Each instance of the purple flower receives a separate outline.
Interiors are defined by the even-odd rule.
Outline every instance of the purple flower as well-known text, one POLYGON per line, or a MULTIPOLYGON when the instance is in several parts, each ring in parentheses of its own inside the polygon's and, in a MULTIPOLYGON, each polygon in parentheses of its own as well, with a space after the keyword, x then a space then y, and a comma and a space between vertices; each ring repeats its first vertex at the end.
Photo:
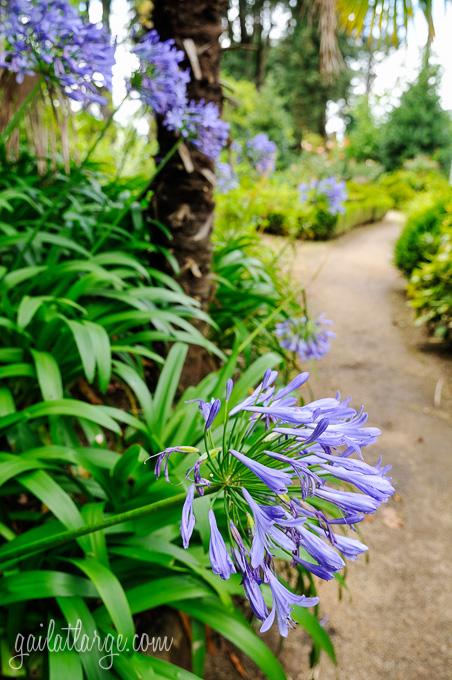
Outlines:
POLYGON ((236 570, 229 555, 223 538, 218 529, 214 512, 211 508, 209 511, 210 536, 209 551, 209 556, 212 567, 212 571, 226 581, 236 570))
POLYGON ((196 402, 202 414, 205 421, 205 430, 209 429, 217 415, 221 407, 221 401, 218 399, 214 399, 212 398, 210 402, 206 402, 201 399, 195 399, 187 401, 187 403, 192 403, 196 402))
POLYGON ((372 513, 378 508, 379 504, 375 499, 367 495, 353 492, 347 492, 324 486, 317 489, 316 490, 314 495, 325 500, 329 501, 337 506, 347 512, 372 513))
POLYGON ((226 384, 226 401, 228 402, 231 396, 234 384, 233 380, 229 378, 226 384))
POLYGON ((101 87, 111 91, 112 68, 114 64, 114 48, 107 32, 102 28, 85 21, 68 0, 11 0, 3 11, 0 20, 0 67, 15 73, 18 82, 22 82, 26 75, 42 75, 50 86, 58 86, 69 98, 87 104, 95 102, 102 104, 106 101, 100 94, 101 87))
POLYGON ((283 494, 287 493, 287 486, 292 485, 292 480, 291 475, 286 472, 273 468, 267 466, 234 450, 230 450, 230 453, 242 463, 258 477, 263 481, 266 486, 277 494, 283 494))
POLYGON ((174 40, 161 41, 159 35, 154 29, 145 34, 133 51, 140 60, 140 70, 133 76, 132 84, 138 91, 143 102, 152 108, 154 112, 164 117, 170 112, 177 112, 181 115, 186 108, 187 94, 187 85, 190 79, 189 72, 180 68, 180 63, 184 60, 185 54, 176 48, 174 40))
POLYGON ((347 191, 344 181, 339 181, 334 177, 329 177, 319 181, 317 188, 318 192, 325 195, 329 204, 329 210, 333 215, 345 212, 344 203, 347 198, 347 191))
POLYGON ((323 471, 318 472, 319 476, 332 474, 336 478, 351 484, 369 496, 381 503, 386 501, 394 494, 394 489, 387 477, 377 474, 364 474, 359 471, 348 470, 338 465, 322 465, 323 471))
POLYGON ((303 183, 299 185, 299 195, 301 204, 310 202, 315 206, 321 199, 326 200, 329 212, 333 215, 345 212, 344 203, 347 198, 347 192, 345 182, 337 180, 334 176, 318 180, 314 180, 309 183, 303 183))
POLYGON ((188 549, 190 539, 195 525, 195 519, 193 511, 193 504, 195 488, 193 483, 188 489, 186 498, 182 509, 181 530, 181 535, 183 543, 183 548, 188 549))
POLYGON ((294 519, 281 522, 284 527, 288 527, 292 526, 295 530, 294 537, 298 547, 302 547, 306 552, 318 562, 321 567, 332 574, 345 566, 345 563, 335 550, 326 542, 313 533, 308 529, 304 527, 302 523, 304 520, 294 519))
POLYGON ((322 536, 329 538, 334 546, 346 557, 349 559, 355 560, 359 555, 368 550, 367 546, 360 542, 359 540, 338 534, 335 534, 331 532, 326 532, 320 527, 310 524, 310 529, 322 536))
POLYGON ((194 465, 188 470, 186 474, 187 479, 192 472, 193 474, 193 479, 196 491, 198 492, 200 496, 203 496, 205 487, 210 486, 210 481, 202 477, 200 471, 202 460, 198 459, 194 465))
POLYGON ((260 631, 265 632, 271 627, 276 616, 279 632, 283 637, 287 637, 289 628, 295 626, 291 615, 293 606, 311 607, 318 604, 320 598, 316 597, 308 598, 302 595, 296 595, 283 586, 275 575, 270 569, 265 568, 265 580, 269 585, 271 590, 273 601, 272 610, 262 625, 260 631))
MULTIPOLYGON (((199 449, 189 446, 178 446, 174 447, 169 447, 164 450, 158 454, 156 454, 157 458, 156 464, 154 470, 155 475, 158 479, 160 476, 162 467, 163 465, 165 479, 169 482, 169 475, 168 471, 169 459, 172 453, 178 452, 183 453, 197 453, 199 449)), ((149 457, 152 458, 153 456, 149 457)))
POLYGON ((216 162, 216 178, 217 180, 216 189, 218 193, 223 194, 228 193, 239 186, 239 182, 237 177, 231 164, 219 161, 216 162))
POLYGON ((243 577, 243 583, 246 596, 249 600, 252 611, 257 618, 262 621, 268 616, 268 609, 265 603, 260 587, 260 583, 256 579, 254 570, 248 570, 243 577))
MULTIPOLYGON (((211 535, 209 552, 213 571, 226 580, 235 569, 241 574, 243 587, 253 612, 263 623, 262 630, 267 630, 276 618, 282 635, 286 635, 292 623, 292 606, 310 606, 318 602, 290 592, 280 583, 274 572, 275 558, 289 560, 322 579, 330 580, 344 565, 344 558, 355 559, 368 548, 358 539, 334 533, 334 526, 352 527, 390 498, 394 489, 387 475, 389 468, 378 461, 375 466, 363 461, 362 450, 379 436, 379 429, 367 426, 367 415, 362 408, 359 412, 339 396, 323 398, 299 406, 295 394, 308 378, 306 373, 298 375, 285 387, 276 387, 277 372, 269 369, 252 393, 229 411, 232 382, 228 382, 222 411, 227 419, 222 433, 218 431, 205 443, 212 449, 202 452, 192 468, 194 483, 190 488, 184 506, 181 532, 186 547, 194 526, 193 506, 194 493, 204 494, 206 486, 224 502, 227 516, 235 518, 229 525, 233 546, 230 553, 218 529, 213 512, 209 513, 211 535), (269 584, 273 598, 273 605, 269 614, 261 590, 262 583, 269 584), (344 484, 355 487, 357 491, 342 490, 344 484)), ((213 422, 221 407, 220 400, 212 399, 210 403, 198 399, 207 427, 213 422)), ((159 475, 173 448, 163 451, 155 469, 159 475)))
POLYGON ((330 349, 330 339, 336 335, 327 328, 332 322, 325 318, 323 314, 316 319, 312 320, 305 317, 288 319, 276 325, 275 333, 279 340, 279 343, 282 348, 297 354, 302 362, 314 359, 321 359, 330 349))
POLYGON ((247 141, 245 148, 245 153, 247 158, 252 164, 256 170, 260 175, 268 175, 274 170, 277 152, 276 144, 269 139, 266 133, 259 133, 247 141))
POLYGON ((257 504, 247 490, 244 488, 242 492, 245 499, 249 505, 254 519, 254 532, 251 553, 251 567, 256 568, 262 565, 266 554, 271 555, 275 547, 280 546, 290 554, 296 550, 296 545, 289 536, 276 526, 276 521, 284 519, 288 516, 283 509, 277 506, 264 506, 257 504))
POLYGON ((218 158, 227 141, 229 133, 229 125, 220 118, 220 113, 217 105, 212 102, 206 102, 202 100, 198 102, 191 101, 187 104, 186 108, 182 111, 174 109, 167 114, 166 121, 167 127, 172 130, 178 132, 189 141, 200 151, 208 157, 214 160, 218 158))

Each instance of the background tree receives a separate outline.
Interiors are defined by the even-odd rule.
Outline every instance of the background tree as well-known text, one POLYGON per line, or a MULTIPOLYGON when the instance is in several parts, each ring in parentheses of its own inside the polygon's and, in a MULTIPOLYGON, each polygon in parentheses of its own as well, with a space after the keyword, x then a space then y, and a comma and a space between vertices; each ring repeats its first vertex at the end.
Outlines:
POLYGON ((346 130, 348 143, 346 149, 347 157, 363 162, 368 159, 379 161, 381 157, 381 131, 373 115, 368 96, 364 95, 357 99, 354 105, 347 114, 348 121, 346 130))
MULTIPOLYGON (((274 48, 269 57, 269 71, 278 85, 278 91, 286 100, 288 109, 292 116, 296 133, 297 143, 301 142, 302 132, 311 131, 324 137, 327 117, 327 105, 330 100, 347 99, 351 83, 352 72, 345 62, 332 83, 322 74, 320 57, 321 39, 319 27, 309 21, 305 14, 292 24, 287 35, 274 48)), ((351 42, 341 37, 342 54, 350 57, 354 50, 351 42)))
MULTIPOLYGON (((166 165, 154 185, 155 192, 152 204, 152 215, 171 231, 171 246, 181 268, 180 280, 186 291, 206 306, 211 292, 210 268, 211 262, 211 235, 214 213, 213 191, 215 179, 213 161, 196 149, 191 148, 189 154, 176 154, 166 165)), ((184 0, 155 0, 152 16, 152 21, 162 40, 173 38, 180 49, 184 49, 188 56, 184 67, 190 69, 191 75, 188 91, 190 99, 211 101, 221 107, 222 92, 219 80, 221 51, 219 40, 222 29, 222 20, 227 10, 227 0, 200 0, 188 3, 184 0)), ((177 138, 162 125, 158 123, 158 139, 161 158, 173 147, 177 138)))
POLYGON ((425 60, 423 66, 415 82, 405 91, 400 100, 400 104, 391 111, 382 131, 382 161, 387 169, 392 169, 403 163, 403 161, 421 154, 434 155, 447 170, 451 155, 451 138, 452 126, 450 114, 442 109, 438 92, 440 71, 438 67, 429 65, 425 60))

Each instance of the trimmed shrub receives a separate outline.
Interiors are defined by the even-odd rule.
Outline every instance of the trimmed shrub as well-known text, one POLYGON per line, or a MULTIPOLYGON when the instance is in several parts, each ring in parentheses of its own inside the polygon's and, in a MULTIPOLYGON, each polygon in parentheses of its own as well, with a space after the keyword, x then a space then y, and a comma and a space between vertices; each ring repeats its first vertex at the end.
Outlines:
POLYGON ((429 197, 423 201, 423 205, 412 212, 405 225, 395 247, 395 262, 397 266, 408 277, 416 267, 427 260, 436 250, 441 224, 447 209, 447 204, 451 202, 452 196, 450 192, 434 198, 429 197))
POLYGON ((446 340, 452 339, 452 215, 450 212, 442 223, 438 240, 438 250, 430 256, 429 260, 413 271, 408 288, 408 294, 411 299, 411 304, 416 311, 418 323, 426 324, 436 337, 446 340))

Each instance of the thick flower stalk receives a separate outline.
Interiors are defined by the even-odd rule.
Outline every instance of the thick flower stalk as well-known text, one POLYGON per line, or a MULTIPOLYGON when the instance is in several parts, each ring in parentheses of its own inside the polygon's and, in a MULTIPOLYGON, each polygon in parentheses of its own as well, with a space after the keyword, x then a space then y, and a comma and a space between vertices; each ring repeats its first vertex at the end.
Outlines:
POLYGON ((315 319, 311 319, 305 316, 298 318, 290 318, 276 325, 275 333, 278 338, 281 347, 297 355, 301 361, 307 361, 312 359, 319 360, 330 350, 330 340, 335 337, 335 333, 328 329, 333 323, 322 314, 315 319))
MULTIPOLYGON (((331 579, 345 564, 345 559, 355 559, 368 548, 358 539, 345 535, 345 528, 351 528, 389 499, 395 490, 387 476, 388 468, 363 461, 362 449, 374 442, 380 433, 378 429, 366 426, 367 416, 363 410, 357 411, 338 396, 300 405, 294 393, 308 380, 308 373, 301 373, 285 387, 276 388, 277 372, 268 370, 252 394, 232 407, 233 383, 228 381, 225 400, 214 399, 209 403, 197 400, 204 420, 204 446, 197 449, 198 458, 186 475, 191 481, 182 513, 181 532, 184 547, 187 548, 196 523, 193 507, 197 495, 208 493, 211 500, 209 515, 211 535, 209 554, 213 572, 226 580, 234 571, 241 574, 244 591, 257 618, 262 621, 261 631, 267 630, 276 619, 281 635, 286 636, 293 623, 292 610, 294 606, 314 606, 319 600, 292 593, 280 581, 276 573, 275 559, 287 559, 323 579, 331 579), (273 602, 269 611, 262 588, 267 585, 273 602), (219 524, 220 511, 226 521, 219 524)), ((193 448, 180 446, 165 450, 157 455, 156 474, 160 474, 174 453, 193 453, 193 448)))
POLYGON ((104 29, 84 20, 68 0, 0 0, 0 67, 16 74, 17 81, 22 82, 25 77, 36 75, 44 78, 49 87, 59 89, 68 97, 84 104, 95 103, 103 104, 105 100, 100 91, 101 87, 111 91, 114 49, 109 35, 104 29))
POLYGON ((303 183, 299 185, 300 202, 305 203, 309 202, 316 204, 321 200, 325 200, 327 204, 328 210, 332 215, 336 215, 345 211, 344 204, 347 198, 347 189, 344 181, 338 180, 333 176, 318 180, 314 180, 309 183, 303 183))

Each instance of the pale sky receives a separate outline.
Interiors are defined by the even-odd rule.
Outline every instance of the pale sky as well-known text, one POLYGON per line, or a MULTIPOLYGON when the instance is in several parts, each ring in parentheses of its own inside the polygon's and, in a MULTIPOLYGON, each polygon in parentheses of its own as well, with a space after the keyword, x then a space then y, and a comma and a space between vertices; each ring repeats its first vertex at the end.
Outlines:
MULTIPOLYGON (((395 104, 408 83, 414 80, 419 68, 421 51, 426 41, 427 27, 421 13, 418 13, 408 30, 407 44, 401 47, 382 60, 376 67, 376 77, 373 87, 373 95, 381 102, 376 110, 381 113, 390 105, 395 104)), ((449 3, 446 8, 441 0, 434 2, 435 9, 434 20, 436 34, 432 46, 435 61, 440 64, 443 70, 440 94, 443 107, 452 111, 452 7, 449 3)), ((125 43, 129 18, 129 6, 127 0, 112 0, 111 30, 118 42, 116 58, 117 62, 113 74, 114 89, 113 96, 115 104, 119 104, 125 93, 124 80, 132 71, 137 62, 125 43)), ((118 122, 127 123, 139 107, 138 102, 127 101, 117 116, 118 122)), ((336 106, 330 106, 328 131, 341 133, 342 124, 335 114, 336 106)), ((101 14, 101 0, 90 0, 90 17, 92 21, 99 21, 101 14)), ((282 14, 274 36, 283 30, 286 17, 282 14)), ((136 122, 139 131, 145 133, 148 126, 143 119, 136 122)), ((359 87, 355 91, 359 95, 359 87)))

